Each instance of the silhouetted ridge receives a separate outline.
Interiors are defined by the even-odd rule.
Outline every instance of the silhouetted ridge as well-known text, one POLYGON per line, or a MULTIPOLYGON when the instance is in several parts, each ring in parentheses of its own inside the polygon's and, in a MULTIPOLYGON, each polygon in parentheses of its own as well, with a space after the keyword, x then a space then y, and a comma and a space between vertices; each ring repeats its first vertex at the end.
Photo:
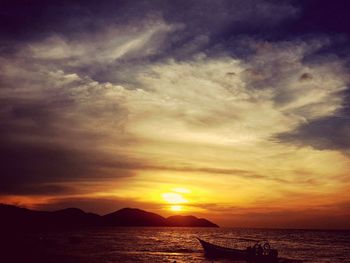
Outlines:
POLYGON ((100 216, 96 214, 91 213, 87 213, 80 209, 76 208, 67 208, 65 209, 60 210, 52 212, 51 212, 50 216, 55 223, 59 225, 63 223, 63 225, 68 226, 83 226, 98 225, 100 220, 100 216))
POLYGON ((176 216, 171 216, 166 219, 169 226, 178 226, 185 227, 183 226, 190 227, 217 227, 219 226, 205 219, 199 218, 192 216, 188 216, 174 215, 176 216))
POLYGON ((0 227, 9 226, 13 226, 19 229, 27 228, 38 229, 47 229, 65 227, 73 227, 94 226, 100 224, 100 216, 95 214, 90 213, 86 213, 80 209, 74 208, 69 208, 52 212, 44 211, 35 211, 24 208, 20 208, 15 206, 0 204, 0 216, 2 225, 0 227))
POLYGON ((75 228, 93 226, 155 226, 159 227, 163 226, 178 227, 217 227, 217 225, 205 219, 199 219, 193 216, 173 216, 165 218, 157 214, 134 208, 124 208, 115 212, 102 216, 91 213, 87 213, 77 208, 68 208, 52 212, 44 211, 35 211, 10 205, 0 204, 0 217, 1 223, 0 228, 5 230, 8 229, 24 230, 47 229, 55 229, 65 227, 75 228))
POLYGON ((115 226, 166 226, 166 219, 161 216, 154 213, 144 211, 139 209, 133 208, 124 208, 113 213, 102 216, 104 225, 115 226))

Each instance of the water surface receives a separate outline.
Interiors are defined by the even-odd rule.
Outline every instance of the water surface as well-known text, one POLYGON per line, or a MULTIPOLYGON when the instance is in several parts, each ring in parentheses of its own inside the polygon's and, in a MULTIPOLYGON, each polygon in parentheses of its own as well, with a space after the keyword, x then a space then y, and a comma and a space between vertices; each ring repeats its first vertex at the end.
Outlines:
MULTIPOLYGON (((155 228, 151 227, 145 228, 135 227, 131 228, 117 227, 111 228, 92 228, 80 230, 46 232, 26 234, 16 237, 22 240, 16 242, 19 253, 26 253, 27 261, 58 262, 92 263, 135 262, 212 262, 214 261, 205 258, 201 247, 195 237, 199 237, 205 240, 221 245, 242 248, 253 244, 245 239, 268 239, 272 247, 278 249, 280 256, 289 260, 283 262, 309 262, 320 263, 333 262, 337 263, 343 262, 350 263, 350 231, 322 231, 300 230, 275 230, 220 228, 155 228)), ((214 262, 235 262, 227 260, 215 260, 214 262)))

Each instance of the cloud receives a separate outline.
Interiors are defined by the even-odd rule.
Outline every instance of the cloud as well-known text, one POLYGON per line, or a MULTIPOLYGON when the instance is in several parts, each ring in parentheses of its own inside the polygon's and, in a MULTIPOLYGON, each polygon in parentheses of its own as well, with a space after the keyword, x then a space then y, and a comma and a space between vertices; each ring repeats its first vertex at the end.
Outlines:
POLYGON ((295 18, 299 12, 299 6, 292 4, 292 1, 285 1, 277 3, 272 1, 261 1, 249 0, 244 2, 237 0, 232 1, 226 0, 197 2, 192 0, 188 1, 181 0, 174 3, 172 0, 162 1, 136 1, 132 3, 121 0, 104 1, 103 3, 92 0, 85 1, 84 5, 70 1, 63 1, 54 4, 44 0, 34 0, 35 4, 27 4, 16 0, 14 1, 7 1, 3 4, 2 21, 2 29, 3 35, 9 35, 13 37, 15 32, 21 37, 30 37, 25 33, 28 31, 34 35, 43 35, 54 32, 64 33, 72 35, 78 31, 86 31, 95 32, 101 29, 105 24, 122 24, 139 21, 150 15, 161 15, 166 18, 168 23, 180 21, 184 22, 189 25, 189 29, 195 33, 206 31, 216 32, 223 29, 242 28, 246 29, 253 28, 260 29, 267 28, 278 25, 282 22, 287 19, 295 18), (215 11, 215 19, 208 19, 208 15, 212 14, 215 11))
POLYGON ((64 64, 73 67, 80 67, 96 63, 104 65, 113 63, 121 59, 125 60, 134 58, 141 59, 145 56, 151 56, 157 53, 159 48, 164 44, 164 35, 175 30, 176 26, 167 25, 160 19, 149 19, 139 26, 130 25, 116 26, 110 26, 92 35, 86 35, 86 33, 80 33, 76 39, 69 39, 58 35, 54 35, 40 41, 31 44, 21 52, 29 53, 32 58, 40 60, 51 61, 64 64))
POLYGON ((339 117, 335 116, 333 117, 327 117, 323 118, 301 125, 296 129, 288 133, 283 133, 276 136, 278 140, 302 146, 303 145, 310 145, 316 149, 325 150, 339 150, 347 154, 350 154, 350 117, 339 117))
POLYGON ((127 127, 129 131, 141 137, 152 136, 148 139, 164 138, 168 140, 193 142, 232 145, 259 141, 284 131, 291 131, 302 123, 322 117, 331 115, 338 109, 342 107, 343 99, 339 92, 346 90, 346 74, 340 62, 333 62, 316 65, 305 65, 302 60, 311 47, 305 43, 293 43, 288 42, 276 44, 256 43, 256 54, 245 60, 233 59, 229 57, 223 57, 216 59, 201 57, 190 62, 179 62, 173 61, 151 65, 137 78, 143 89, 138 94, 132 94, 141 98, 138 104, 130 104, 129 113, 135 118, 130 118, 127 127), (313 76, 313 80, 303 81, 298 80, 307 72, 313 76))
MULTIPOLYGON (((225 45, 235 46, 236 39, 227 39, 227 34, 240 34, 246 32, 250 35, 263 30, 270 32, 273 27, 281 24, 281 22, 297 16, 298 8, 287 2, 276 4, 269 1, 235 1, 221 1, 201 3, 194 1, 182 1, 175 3, 167 0, 161 4, 152 2, 135 2, 132 6, 120 1, 109 1, 97 4, 92 1, 83 6, 73 4, 74 9, 68 1, 59 5, 49 6, 43 0, 40 11, 34 6, 29 8, 28 12, 44 12, 45 23, 41 23, 40 17, 32 18, 25 16, 17 20, 28 19, 26 25, 32 23, 43 30, 28 31, 37 37, 17 41, 15 45, 10 41, 5 49, 8 55, 10 49, 14 52, 20 50, 18 56, 23 58, 30 57, 32 61, 55 67, 59 66, 67 72, 73 72, 82 75, 87 75, 98 82, 111 82, 117 84, 131 85, 130 76, 152 61, 161 61, 165 59, 174 58, 178 60, 186 60, 200 52, 212 56, 224 53, 230 53, 225 45), (216 9, 216 19, 209 21, 206 17, 216 9), (93 22, 89 14, 101 11, 103 15, 94 16, 93 22), (55 9, 67 15, 56 17, 55 9)), ((244 48, 232 48, 231 54, 238 55, 244 48)), ((16 5, 8 7, 16 9, 16 5)))
MULTIPOLYGON (((132 158, 126 155, 120 150, 112 155, 105 149, 106 145, 101 143, 110 136, 110 129, 114 129, 113 135, 119 134, 120 142, 112 142, 117 149, 128 143, 128 139, 123 137, 122 123, 127 113, 120 105, 123 99, 120 93, 123 89, 107 84, 100 84, 88 78, 82 78, 73 73, 65 73, 61 70, 48 67, 43 63, 28 64, 28 58, 24 61, 16 57, 11 59, 3 58, 1 79, 4 85, 0 89, 1 99, 0 114, 2 122, 0 130, 0 153, 2 162, 1 173, 1 192, 9 194, 33 194, 37 188, 38 194, 44 194, 43 189, 50 185, 72 181, 88 180, 92 178, 103 179, 130 176, 134 174, 126 167, 132 163, 132 158), (115 91, 120 100, 108 99, 115 91)), ((64 185, 59 190, 51 188, 53 194, 69 194, 64 185)))
POLYGON ((273 149, 278 156, 289 147, 275 145, 270 139, 277 134, 292 131, 300 125, 332 114, 342 107, 343 100, 339 93, 345 89, 346 75, 341 61, 333 60, 318 64, 306 64, 303 59, 324 45, 323 41, 299 42, 281 42, 271 43, 258 41, 253 38, 242 40, 253 52, 246 58, 233 58, 227 54, 212 58, 199 51, 189 62, 174 59, 154 60, 149 59, 164 45, 165 40, 182 28, 156 20, 130 31, 130 26, 110 28, 97 34, 85 35, 82 41, 66 39, 55 35, 40 42, 35 41, 26 45, 11 57, 2 57, 2 108, 1 113, 4 124, 1 129, 3 141, 4 157, 10 163, 17 160, 24 164, 20 167, 6 167, 6 181, 14 185, 18 178, 31 177, 29 181, 21 179, 22 184, 32 184, 31 179, 45 184, 70 181, 73 174, 75 178, 117 178, 136 175, 139 170, 163 170, 226 174, 236 174, 243 178, 256 177, 279 182, 294 180, 290 178, 280 178, 275 174, 266 175, 260 167, 252 167, 247 160, 270 155, 265 149, 273 149), (101 67, 115 67, 116 63, 131 65, 132 71, 123 70, 124 80, 131 80, 126 85, 92 79, 101 67), (135 62, 134 57, 143 59, 142 68, 135 62), (190 158, 194 149, 198 150, 196 158, 190 158), (82 69, 89 66, 92 77, 82 69), (95 67, 95 63, 103 65, 95 67))

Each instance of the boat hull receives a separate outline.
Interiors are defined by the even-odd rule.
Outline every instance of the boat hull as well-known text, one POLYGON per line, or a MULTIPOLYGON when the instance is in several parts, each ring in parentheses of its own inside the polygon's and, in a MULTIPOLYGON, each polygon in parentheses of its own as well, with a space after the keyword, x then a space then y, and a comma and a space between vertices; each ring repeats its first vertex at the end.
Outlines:
POLYGON ((237 259, 246 259, 247 255, 246 251, 244 250, 235 249, 227 248, 219 246, 212 244, 200 239, 198 239, 203 248, 204 251, 207 256, 214 257, 222 257, 224 256, 237 259))
POLYGON ((206 257, 211 258, 226 258, 238 260, 244 260, 248 262, 265 263, 274 263, 278 262, 278 260, 276 256, 264 255, 256 255, 252 253, 249 253, 248 250, 243 250, 231 248, 222 247, 205 241, 198 238, 197 238, 202 246, 206 257))

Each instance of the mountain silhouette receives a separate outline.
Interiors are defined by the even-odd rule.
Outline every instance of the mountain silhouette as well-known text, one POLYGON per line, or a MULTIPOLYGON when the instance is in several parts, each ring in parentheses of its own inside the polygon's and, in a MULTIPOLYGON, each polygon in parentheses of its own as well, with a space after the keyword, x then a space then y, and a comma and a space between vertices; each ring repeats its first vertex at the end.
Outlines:
POLYGON ((51 212, 47 211, 37 211, 10 205, 0 204, 0 217, 1 223, 0 228, 5 229, 15 229, 19 230, 30 229, 56 229, 69 227, 72 228, 92 226, 133 226, 174 227, 217 227, 219 226, 205 219, 199 219, 193 216, 172 216, 165 218, 157 214, 134 208, 124 208, 112 213, 102 216, 91 213, 87 213, 77 208, 68 208, 61 210, 51 212))
POLYGON ((167 223, 169 226, 180 227, 184 227, 188 226, 195 227, 217 227, 219 226, 215 224, 206 219, 200 218, 200 219, 196 217, 192 216, 188 216, 174 215, 176 216, 171 216, 166 219, 167 223))
POLYGON ((53 228, 70 227, 93 226, 99 225, 100 221, 100 216, 96 214, 88 213, 76 208, 69 208, 52 212, 46 211, 36 211, 18 207, 10 205, 0 204, 0 208, 1 228, 6 227, 8 228, 15 227, 19 229, 24 229, 28 228, 37 229, 53 228))
POLYGON ((102 217, 102 221, 104 225, 115 226, 166 226, 166 219, 163 217, 154 213, 144 211, 139 209, 133 208, 124 208, 117 211, 106 215, 102 217))

